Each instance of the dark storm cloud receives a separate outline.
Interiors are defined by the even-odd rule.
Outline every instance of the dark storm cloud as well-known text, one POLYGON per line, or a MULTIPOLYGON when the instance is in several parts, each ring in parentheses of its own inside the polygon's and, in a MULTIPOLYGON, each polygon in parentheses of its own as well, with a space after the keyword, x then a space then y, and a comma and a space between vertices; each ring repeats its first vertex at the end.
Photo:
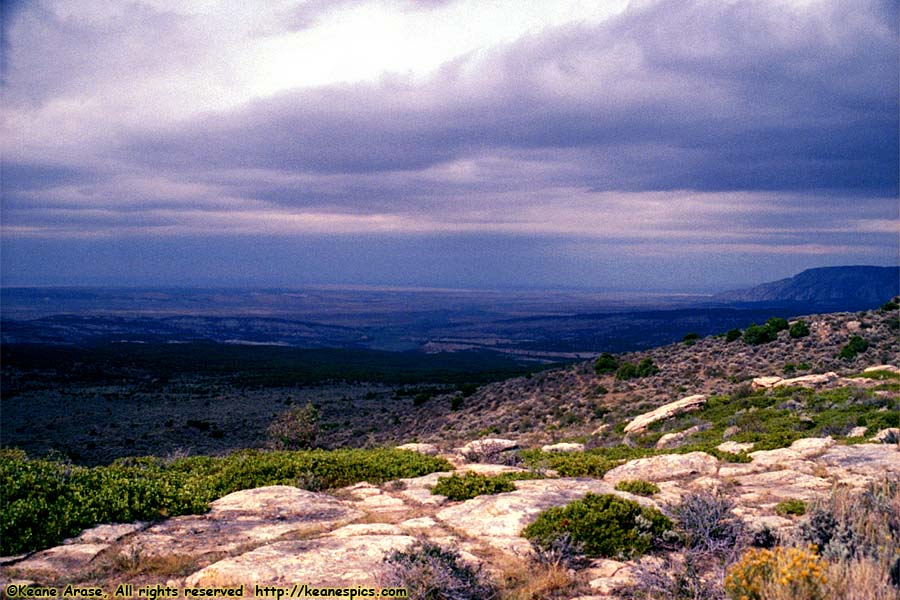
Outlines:
POLYGON ((135 138, 123 152, 171 168, 177 165, 256 168, 306 173, 368 174, 373 172, 418 170, 448 161, 509 150, 576 149, 575 160, 583 168, 578 182, 597 190, 864 190, 877 195, 896 195, 898 178, 897 41, 890 8, 883 3, 835 3, 791 10, 766 3, 660 2, 633 9, 601 25, 564 28, 525 39, 484 56, 475 54, 447 66, 423 85, 397 79, 288 93, 236 111, 214 115, 177 129, 164 129, 135 138))
POLYGON ((46 164, 32 163, 0 162, 0 174, 4 195, 15 192, 44 189, 66 184, 83 182, 92 178, 92 172, 81 169, 65 166, 46 164))
POLYGON ((8 18, 4 15, 4 36, 28 40, 28 44, 19 44, 3 49, 11 68, 4 75, 4 101, 13 104, 38 105, 67 94, 90 93, 98 81, 121 79, 124 83, 135 71, 146 77, 195 63, 200 47, 196 34, 202 24, 172 12, 160 11, 139 2, 118 4, 116 13, 98 19, 89 14, 90 4, 82 15, 75 9, 72 14, 58 14, 40 1, 21 4, 8 18))
MULTIPOLYGON (((205 14, 180 14, 138 4, 29 4, 3 23, 14 34, 0 120, 2 139, 3 278, 5 282, 111 282, 182 281, 280 283, 315 281, 463 285, 606 285, 678 287, 685 281, 714 286, 740 272, 753 280, 774 279, 813 265, 896 262, 898 210, 898 4, 881 0, 812 3, 806 7, 773 1, 637 1, 616 17, 547 28, 458 57, 429 75, 384 74, 379 81, 357 81, 388 65, 368 65, 358 73, 337 59, 352 83, 328 83, 266 95, 291 83, 291 51, 309 57, 305 43, 340 54, 344 42, 320 45, 319 34, 343 31, 327 11, 353 11, 364 3, 349 1, 264 10, 228 2, 205 14)), ((465 10, 445 1, 372 0, 365 9, 408 25, 396 15, 435 9, 435 20, 465 25, 465 10)), ((384 32, 357 41, 350 58, 384 32)))

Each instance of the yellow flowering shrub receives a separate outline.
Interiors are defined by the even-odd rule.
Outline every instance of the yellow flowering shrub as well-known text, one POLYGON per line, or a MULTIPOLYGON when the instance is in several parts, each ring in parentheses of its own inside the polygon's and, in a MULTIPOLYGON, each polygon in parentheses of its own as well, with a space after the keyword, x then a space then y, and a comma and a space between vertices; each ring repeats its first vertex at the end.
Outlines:
POLYGON ((814 545, 807 549, 778 547, 771 549, 749 549, 740 560, 729 568, 725 580, 725 590, 731 600, 777 600, 790 598, 794 600, 824 600, 827 596, 827 563, 816 554, 814 545))

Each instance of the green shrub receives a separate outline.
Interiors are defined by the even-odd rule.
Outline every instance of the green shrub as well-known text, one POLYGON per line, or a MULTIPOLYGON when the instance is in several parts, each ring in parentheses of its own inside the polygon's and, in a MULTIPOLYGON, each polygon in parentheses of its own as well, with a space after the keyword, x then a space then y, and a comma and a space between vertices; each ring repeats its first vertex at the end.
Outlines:
POLYGON ((623 480, 616 483, 615 488, 616 490, 623 491, 637 495, 644 496, 650 496, 659 492, 660 488, 654 483, 642 480, 623 480))
POLYGON ((523 530, 523 536, 542 546, 548 545, 563 535, 568 534, 574 542, 582 544, 586 555, 594 557, 629 557, 642 554, 651 549, 665 532, 671 529, 671 521, 656 509, 643 507, 636 502, 620 498, 614 495, 603 495, 587 494, 584 498, 562 507, 555 507, 541 513, 535 521, 523 530))
POLYGON ((638 368, 634 363, 628 362, 624 362, 617 368, 615 375, 616 379, 621 380, 630 380, 638 377, 638 368))
POLYGON ((629 362, 625 362, 620 365, 616 372, 616 378, 620 380, 628 380, 641 377, 645 377, 653 375, 659 372, 659 368, 653 363, 652 359, 648 357, 641 360, 638 365, 629 362))
POLYGON ((450 403, 450 407, 453 412, 459 410, 463 407, 464 401, 464 395, 455 395, 451 397, 450 403))
POLYGON ((658 373, 660 369, 653 363, 652 359, 648 357, 641 360, 637 368, 637 372, 639 377, 644 377, 651 376, 658 373))
POLYGON ((765 326, 761 326, 753 324, 745 330, 743 334, 743 341, 750 345, 758 345, 770 342, 775 339, 769 329, 765 326))
POLYGON ((752 459, 747 452, 742 452, 736 453, 720 450, 714 447, 713 447, 702 450, 724 462, 735 463, 748 463, 752 462, 752 459))
POLYGON ((806 322, 802 320, 798 320, 791 324, 789 331, 790 338, 797 339, 808 336, 810 334, 810 330, 809 326, 806 322))
POLYGON ((788 330, 789 326, 787 320, 779 317, 770 317, 763 326, 753 324, 743 332, 743 338, 744 342, 750 345, 758 345, 768 343, 776 340, 780 331, 788 330))
POLYGON ((775 508, 775 512, 780 515, 783 516, 793 515, 800 516, 804 515, 806 511, 806 502, 799 499, 788 499, 790 500, 785 500, 778 503, 775 508))
POLYGON ((682 342, 689 346, 694 345, 699 338, 700 340, 700 335, 696 333, 688 333, 682 338, 682 342))
POLYGON ((321 488, 341 487, 362 481, 376 483, 453 469, 445 460, 393 449, 289 452, 244 451, 218 458, 199 456, 180 459, 168 464, 154 457, 120 459, 108 466, 88 468, 48 460, 30 459, 21 451, 0 450, 0 554, 9 555, 47 547, 96 524, 150 520, 184 514, 197 514, 207 511, 209 502, 234 491, 276 484, 321 488))
POLYGON ((449 499, 455 501, 467 500, 480 495, 488 495, 514 491, 516 489, 508 477, 500 476, 487 476, 473 472, 469 472, 462 476, 455 473, 448 477, 441 477, 432 489, 432 494, 437 494, 445 496, 449 499))
POLYGON ((314 447, 318 438, 319 426, 319 415, 317 409, 308 401, 304 407, 297 406, 279 415, 267 430, 268 443, 271 448, 278 450, 302 450, 314 447))
POLYGON ((462 397, 466 398, 470 397, 476 393, 479 387, 477 384, 466 383, 461 385, 457 386, 457 390, 462 393, 462 397))
POLYGON ((881 306, 880 309, 882 312, 886 312, 895 311, 900 309, 900 304, 893 300, 890 300, 881 306))
POLYGON ((766 327, 775 337, 780 331, 789 330, 789 324, 787 320, 783 318, 777 317, 772 317, 766 321, 766 327))
POLYGON ((839 354, 839 358, 846 360, 852 360, 859 354, 867 350, 869 346, 869 342, 859 336, 853 335, 846 345, 842 348, 839 354))
POLYGON ((742 331, 736 328, 728 331, 725 336, 726 342, 730 343, 739 339, 742 335, 742 331))
POLYGON ((611 373, 616 371, 619 366, 619 362, 616 357, 609 353, 602 353, 597 359, 594 364, 594 369, 597 374, 600 375, 611 373))
POLYGON ((608 471, 621 463, 621 461, 611 459, 606 456, 592 452, 542 452, 538 450, 529 450, 521 453, 524 463, 533 469, 553 469, 562 477, 601 477, 608 471))

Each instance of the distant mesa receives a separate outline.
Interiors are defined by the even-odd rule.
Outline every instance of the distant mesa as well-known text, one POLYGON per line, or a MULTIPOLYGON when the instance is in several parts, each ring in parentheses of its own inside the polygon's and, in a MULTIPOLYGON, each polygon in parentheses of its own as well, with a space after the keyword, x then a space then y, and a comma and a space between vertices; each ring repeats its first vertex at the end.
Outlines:
POLYGON ((861 310, 875 308, 900 293, 900 267, 854 266, 842 266, 808 269, 792 277, 744 289, 728 291, 715 295, 713 300, 734 303, 802 304, 837 310, 861 310))

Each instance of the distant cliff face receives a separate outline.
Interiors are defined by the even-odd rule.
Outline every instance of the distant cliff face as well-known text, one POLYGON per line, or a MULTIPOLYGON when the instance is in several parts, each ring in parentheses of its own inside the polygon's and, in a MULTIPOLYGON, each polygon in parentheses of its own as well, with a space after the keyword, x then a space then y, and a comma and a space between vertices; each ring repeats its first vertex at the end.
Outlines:
POLYGON ((875 307, 900 294, 900 267, 847 266, 817 268, 804 271, 792 277, 746 289, 725 292, 715 296, 715 300, 731 302, 805 303, 817 306, 833 307, 848 310, 858 310, 875 307))

